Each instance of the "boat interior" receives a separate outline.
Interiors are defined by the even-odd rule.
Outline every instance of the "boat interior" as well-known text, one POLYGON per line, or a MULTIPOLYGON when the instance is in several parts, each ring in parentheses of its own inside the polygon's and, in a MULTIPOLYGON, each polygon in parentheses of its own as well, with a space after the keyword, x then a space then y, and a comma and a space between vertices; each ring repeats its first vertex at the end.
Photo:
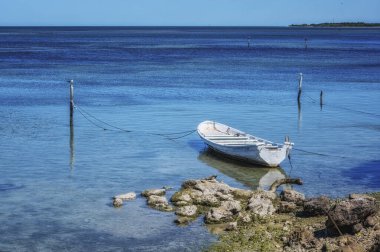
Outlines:
POLYGON ((250 135, 238 130, 216 122, 209 121, 204 123, 198 127, 198 132, 206 139, 217 144, 229 146, 254 145, 258 146, 262 145, 266 145, 267 148, 278 148, 278 145, 260 138, 250 135))

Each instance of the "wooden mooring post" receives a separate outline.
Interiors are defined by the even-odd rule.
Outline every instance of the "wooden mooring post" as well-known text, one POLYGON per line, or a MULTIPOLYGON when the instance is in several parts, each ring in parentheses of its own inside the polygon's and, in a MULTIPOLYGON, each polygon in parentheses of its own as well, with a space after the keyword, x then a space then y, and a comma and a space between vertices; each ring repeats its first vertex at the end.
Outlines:
POLYGON ((300 73, 299 81, 298 90, 298 94, 297 99, 299 105, 300 103, 300 102, 302 91, 302 87, 303 75, 304 74, 300 73))
POLYGON ((70 167, 72 170, 74 163, 74 123, 73 119, 74 107, 74 81, 72 80, 69 81, 70 85, 70 167))
POLYGON ((70 126, 72 123, 73 114, 74 108, 74 81, 72 80, 69 81, 70 85, 70 126))
POLYGON ((320 94, 320 107, 322 111, 323 103, 323 92, 321 89, 320 94))
POLYGON ((306 38, 303 40, 305 41, 304 45, 304 49, 307 50, 308 46, 308 39, 306 38))

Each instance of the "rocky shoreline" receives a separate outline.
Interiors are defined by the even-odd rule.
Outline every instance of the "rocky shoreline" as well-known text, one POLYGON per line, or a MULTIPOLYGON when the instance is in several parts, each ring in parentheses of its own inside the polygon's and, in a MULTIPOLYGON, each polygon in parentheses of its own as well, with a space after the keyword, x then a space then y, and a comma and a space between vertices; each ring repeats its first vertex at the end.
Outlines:
MULTIPOLYGON (((145 190, 141 195, 146 198, 149 206, 160 211, 167 211, 174 212, 177 217, 175 222, 180 225, 185 225, 202 216, 206 225, 210 231, 219 233, 219 242, 210 246, 209 251, 380 251, 380 233, 379 194, 370 195, 352 194, 346 199, 332 199, 323 196, 316 198, 306 199, 303 194, 291 189, 286 189, 277 194, 276 188, 286 182, 303 183, 299 180, 288 180, 276 181, 269 191, 261 190, 246 190, 232 187, 221 181, 216 180, 216 175, 202 179, 185 181, 179 190, 170 197, 170 202, 166 197, 166 193, 170 188, 145 190)), ((119 207, 126 201, 136 198, 135 192, 114 196, 113 206, 119 207)))

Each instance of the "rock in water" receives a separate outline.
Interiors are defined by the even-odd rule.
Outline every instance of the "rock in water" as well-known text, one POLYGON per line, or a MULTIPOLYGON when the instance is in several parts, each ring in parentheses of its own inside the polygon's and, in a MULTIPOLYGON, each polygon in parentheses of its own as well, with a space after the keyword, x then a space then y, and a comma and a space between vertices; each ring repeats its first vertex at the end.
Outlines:
POLYGON ((183 205, 185 201, 186 202, 188 203, 184 205, 190 205, 193 201, 189 194, 181 191, 178 192, 175 192, 171 198, 170 197, 170 201, 174 203, 176 205, 177 202, 182 202, 177 205, 183 205))
POLYGON ((116 207, 120 207, 124 204, 123 203, 122 199, 118 198, 115 198, 113 201, 113 206, 116 207))
POLYGON ((334 221, 339 228, 343 233, 353 233, 357 232, 362 224, 364 224, 368 217, 376 213, 376 206, 375 201, 367 198, 356 198, 349 200, 344 200, 336 204, 333 208, 329 213, 329 218, 326 222, 326 227, 328 231, 332 233, 336 233, 337 231, 333 222, 334 221))
POLYGON ((188 217, 193 217, 197 215, 197 207, 194 205, 189 205, 191 206, 187 206, 179 207, 175 213, 178 215, 188 217))
POLYGON ((167 204, 168 204, 168 202, 166 198, 162 196, 152 195, 148 197, 148 204, 150 205, 167 204))
POLYGON ((152 195, 161 196, 165 195, 166 191, 165 189, 148 189, 150 190, 146 190, 141 193, 143 197, 148 197, 152 195))
POLYGON ((285 189, 285 190, 281 192, 281 199, 284 201, 293 202, 298 205, 302 205, 305 199, 305 195, 301 193, 291 189, 285 189))
POLYGON ((148 197, 148 205, 159 210, 164 211, 172 211, 173 209, 168 203, 167 199, 163 196, 152 195, 148 197))
POLYGON ((185 225, 189 224, 192 220, 194 220, 193 218, 180 216, 180 217, 177 218, 174 222, 179 225, 185 225))
POLYGON ((132 192, 128 192, 130 193, 122 194, 114 196, 114 199, 118 198, 124 201, 132 200, 136 198, 136 193, 132 192))
POLYGON ((220 206, 220 201, 212 194, 202 194, 200 197, 196 198, 194 198, 194 203, 198 204, 199 205, 211 207, 216 207, 220 206))

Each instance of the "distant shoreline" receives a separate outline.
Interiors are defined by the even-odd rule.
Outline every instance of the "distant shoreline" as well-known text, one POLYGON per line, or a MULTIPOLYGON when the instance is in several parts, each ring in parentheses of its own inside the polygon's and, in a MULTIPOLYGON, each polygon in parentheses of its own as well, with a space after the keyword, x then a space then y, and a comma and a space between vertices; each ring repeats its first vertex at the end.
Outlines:
POLYGON ((329 28, 329 27, 333 28, 337 27, 342 28, 348 27, 346 28, 380 28, 380 23, 374 23, 356 22, 341 22, 337 23, 328 23, 308 24, 292 24, 288 26, 291 27, 318 27, 329 28))
POLYGON ((50 26, 38 25, 0 25, 0 29, 52 29, 60 29, 64 28, 75 29, 133 29, 195 29, 193 28, 200 29, 233 29, 238 28, 242 29, 261 28, 267 29, 274 28, 289 28, 300 27, 307 28, 311 27, 328 28, 380 28, 380 23, 360 23, 330 23, 308 24, 302 24, 280 25, 267 26, 261 25, 256 26, 254 25, 244 25, 238 26, 234 25, 230 26, 225 25, 193 26, 182 25, 180 26, 157 26, 153 25, 149 26, 123 25, 67 25, 48 25, 50 26))

